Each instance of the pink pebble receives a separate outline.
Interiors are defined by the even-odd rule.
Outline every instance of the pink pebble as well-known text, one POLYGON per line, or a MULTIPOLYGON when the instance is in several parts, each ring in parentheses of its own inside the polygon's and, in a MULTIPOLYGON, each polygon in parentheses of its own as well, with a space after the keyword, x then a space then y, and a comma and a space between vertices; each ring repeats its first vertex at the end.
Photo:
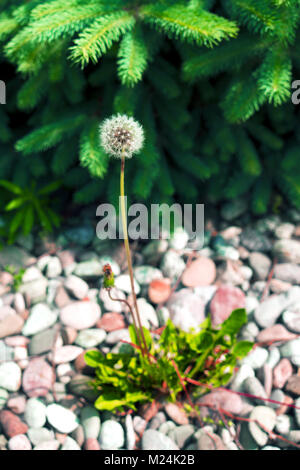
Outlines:
POLYGON ((22 434, 20 434, 11 438, 8 442, 8 446, 9 450, 32 450, 32 447, 30 442, 26 435, 22 434))
POLYGON ((283 358, 276 366, 273 371, 273 386, 277 388, 283 388, 288 379, 290 378, 293 373, 293 368, 290 362, 287 358, 283 358))
POLYGON ((212 284, 216 277, 216 267, 214 262, 209 258, 200 256, 199 258, 194 261, 187 267, 182 276, 182 283, 187 287, 207 286, 212 284))
POLYGON ((26 397, 22 395, 14 397, 13 397, 8 400, 6 405, 10 410, 16 414, 20 414, 24 413, 26 405, 26 397))
POLYGON ((84 445, 84 449, 88 451, 96 451, 101 449, 100 446, 99 442, 94 438, 88 438, 85 443, 84 445))
POLYGON ((4 340, 7 346, 14 347, 25 347, 29 344, 30 340, 30 339, 23 336, 10 336, 12 337, 8 337, 4 340))

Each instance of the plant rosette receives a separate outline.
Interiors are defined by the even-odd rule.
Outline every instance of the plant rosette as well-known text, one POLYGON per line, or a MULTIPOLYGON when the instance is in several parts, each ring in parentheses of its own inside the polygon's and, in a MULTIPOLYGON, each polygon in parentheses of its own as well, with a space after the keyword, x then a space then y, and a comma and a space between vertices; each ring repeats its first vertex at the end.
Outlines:
POLYGON ((202 323, 200 332, 191 331, 187 333, 175 327, 169 319, 160 336, 157 332, 151 332, 144 327, 143 330, 149 353, 147 357, 142 355, 133 325, 129 326, 131 342, 124 341, 118 353, 110 353, 104 354, 100 351, 88 351, 85 355, 86 364, 95 369, 95 376, 89 384, 100 394, 94 405, 98 410, 121 411, 128 409, 136 410, 137 405, 163 398, 174 403, 187 390, 195 398, 207 392, 212 389, 225 386, 231 379, 238 361, 247 355, 251 350, 254 343, 247 341, 237 341, 237 335, 241 328, 247 321, 247 315, 245 309, 235 309, 226 321, 217 327, 213 328, 209 317, 202 323), (203 385, 197 386, 192 383, 197 381, 203 385))

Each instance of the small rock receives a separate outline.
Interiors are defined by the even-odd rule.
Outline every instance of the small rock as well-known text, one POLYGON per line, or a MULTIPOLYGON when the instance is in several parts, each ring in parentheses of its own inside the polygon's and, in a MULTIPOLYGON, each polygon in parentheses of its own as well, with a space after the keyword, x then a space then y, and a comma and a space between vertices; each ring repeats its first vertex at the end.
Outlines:
POLYGON ((24 323, 24 321, 20 315, 16 314, 11 314, 13 315, 8 315, 3 319, 0 322, 0 338, 4 338, 8 336, 19 334, 22 330, 24 323))
POLYGON ((46 441, 50 441, 54 440, 54 433, 53 431, 46 428, 29 428, 27 432, 27 434, 30 440, 33 445, 37 445, 46 441))
POLYGON ((263 280, 267 279, 272 264, 270 258, 265 255, 265 254, 258 252, 252 252, 249 257, 249 263, 254 272, 257 279, 259 280, 263 280))
POLYGON ((271 431, 274 429, 276 422, 276 414, 274 410, 269 407, 265 406, 256 406, 252 411, 250 415, 250 420, 254 420, 248 424, 250 433, 255 441, 261 446, 265 446, 268 442, 269 438, 268 434, 264 431, 261 428, 257 423, 261 423, 267 431, 271 431))
POLYGON ((197 442, 197 450, 227 450, 224 444, 221 439, 217 434, 213 433, 209 433, 209 435, 205 433, 203 433, 198 437, 197 442))
POLYGON ((279 324, 276 324, 272 326, 263 330, 261 330, 257 336, 257 341, 263 343, 270 343, 277 341, 288 341, 296 338, 296 335, 293 334, 288 331, 283 325, 279 324))
POLYGON ((90 406, 87 406, 81 409, 81 422, 83 427, 85 439, 98 439, 100 431, 101 422, 100 421, 100 417, 98 412, 95 408, 90 406))
POLYGON ((49 308, 46 304, 38 303, 31 310, 31 312, 24 326, 22 331, 23 335, 28 336, 35 335, 35 334, 48 328, 56 322, 57 318, 57 313, 53 312, 49 308))
POLYGON ((56 306, 60 309, 61 309, 72 302, 72 300, 71 299, 62 285, 59 285, 56 290, 54 299, 56 306))
POLYGON ((98 321, 96 325, 99 328, 107 332, 110 332, 121 329, 124 329, 126 325, 125 322, 123 315, 115 312, 109 312, 111 313, 106 313, 102 315, 102 317, 98 321))
MULTIPOLYGON (((120 313, 120 312, 124 311, 125 307, 124 308, 124 303, 122 302, 115 301, 110 298, 106 289, 102 288, 99 293, 99 297, 102 302, 103 302, 105 311, 112 312, 120 313)), ((113 288, 111 292, 112 297, 118 299, 122 300, 126 300, 126 296, 125 293, 118 289, 114 288, 113 288)))
POLYGON ((49 354, 49 357, 50 361, 57 365, 57 364, 68 363, 74 361, 83 351, 83 349, 77 346, 70 345, 66 345, 66 346, 59 347, 54 349, 54 351, 49 354))
POLYGON ((266 252, 271 250, 272 246, 272 245, 268 238, 264 235, 255 230, 250 228, 246 228, 246 229, 242 231, 240 238, 241 244, 250 251, 261 252, 266 252))
POLYGON ((61 273, 62 271, 62 267, 59 258, 55 256, 51 257, 50 256, 49 262, 48 260, 46 274, 47 278, 54 278, 58 277, 61 273))
POLYGON ((182 276, 182 282, 184 286, 189 287, 205 286, 209 285, 213 283, 216 277, 216 270, 215 263, 211 259, 204 257, 200 256, 187 267, 184 272, 182 276))
POLYGON ((271 293, 280 294, 289 291, 292 286, 291 284, 281 280, 273 278, 273 280, 272 278, 269 285, 271 293))
POLYGON ((280 347, 280 351, 282 356, 284 357, 288 357, 300 355, 300 338, 298 338, 287 342, 280 347))
POLYGON ((219 408, 223 409, 228 412, 239 415, 243 408, 243 402, 240 396, 226 390, 215 390, 205 395, 196 401, 197 403, 202 404, 209 406, 216 406, 219 408))
POLYGON ((300 397, 295 400, 295 406, 298 407, 294 409, 295 418, 297 423, 298 427, 300 427, 300 397))
POLYGON ((271 394, 270 397, 270 399, 280 403, 281 404, 277 403, 268 402, 268 406, 274 409, 277 409, 284 404, 285 399, 285 395, 283 391, 279 389, 274 389, 271 394))
POLYGON ((54 440, 50 440, 44 441, 36 445, 33 450, 42 451, 49 451, 53 450, 54 451, 59 449, 60 443, 58 440, 52 439, 54 440))
POLYGON ((245 295, 241 289, 229 285, 219 286, 210 304, 210 309, 212 324, 214 327, 222 323, 229 317, 233 310, 245 307, 245 295))
POLYGON ((8 399, 9 395, 7 390, 3 388, 0 388, 0 410, 3 409, 8 399))
POLYGON ((253 400, 259 404, 261 404, 264 400, 262 399, 267 398, 268 398, 265 390, 263 386, 259 380, 255 377, 249 377, 244 381, 243 385, 246 392, 247 393, 261 398, 252 398, 252 401, 253 400))
POLYGON ((60 318, 63 324, 67 326, 71 327, 77 330, 87 329, 95 325, 101 314, 100 306, 94 302, 88 301, 77 301, 63 308, 60 313, 60 318))
POLYGON ((103 329, 95 328, 93 329, 87 329, 80 331, 77 337, 76 338, 75 343, 83 348, 87 349, 92 348, 100 344, 104 341, 106 337, 106 333, 103 329))
POLYGON ((18 395, 20 396, 11 397, 7 402, 7 406, 13 413, 18 414, 23 414, 25 410, 26 404, 26 397, 23 395, 18 395))
POLYGON ((300 395, 300 376, 298 375, 291 375, 287 381, 285 388, 286 391, 293 393, 296 395, 300 395))
POLYGON ((91 259, 93 260, 85 261, 78 263, 74 271, 74 274, 80 278, 87 279, 92 279, 97 278, 103 274, 102 270, 103 268, 102 264, 97 260, 95 259, 91 259))
POLYGON ((142 325, 147 329, 158 328, 159 325, 157 315, 155 310, 152 305, 147 302, 145 298, 138 298, 137 301, 138 308, 142 325))
MULTIPOLYGON (((132 291, 131 286, 130 278, 129 274, 121 274, 121 275, 115 278, 115 284, 116 288, 130 295, 132 291)), ((140 291, 140 287, 136 280, 134 278, 134 288, 136 295, 138 295, 140 291)))
POLYGON ((189 440, 192 436, 194 434, 195 430, 194 426, 190 425, 191 424, 187 424, 185 425, 181 425, 176 427, 168 433, 168 437, 169 437, 177 444, 180 449, 184 448, 189 440))
POLYGON ((273 383, 274 387, 279 388, 283 388, 286 382, 293 373, 293 369, 291 364, 289 360, 287 358, 283 358, 274 369, 273 372, 273 383))
POLYGON ((97 451, 101 450, 99 442, 98 443, 97 439, 96 439, 91 438, 87 439, 84 445, 84 449, 88 451, 97 451))
POLYGON ((280 352, 278 348, 276 347, 271 347, 269 350, 269 356, 266 362, 266 364, 267 364, 273 369, 279 361, 280 359, 280 352))
POLYGON ((88 284, 77 276, 73 275, 69 275, 65 281, 64 285, 67 290, 68 291, 75 297, 80 300, 84 299, 87 296, 89 288, 88 284))
POLYGON ((25 370, 23 374, 22 382, 22 386, 24 391, 29 397, 33 397, 46 396, 48 392, 51 388, 54 380, 54 375, 53 371, 51 367, 44 359, 38 357, 30 360, 29 364, 25 370))
POLYGON ((284 312, 282 316, 282 319, 284 323, 288 329, 297 333, 300 333, 300 311, 296 312, 293 312, 288 310, 284 312))
POLYGON ((156 430, 149 429, 144 432, 142 437, 141 444, 142 450, 179 450, 178 446, 176 445, 174 441, 167 436, 156 430))
POLYGON ((54 343, 56 338, 57 332, 55 328, 51 328, 51 329, 44 330, 36 334, 32 337, 28 347, 30 356, 31 355, 39 355, 45 353, 49 351, 54 347, 54 343))
POLYGON ((125 418, 125 422, 126 440, 126 448, 129 450, 133 450, 135 446, 136 438, 133 425, 133 420, 131 415, 127 414, 125 418))
POLYGON ((171 292, 171 284, 170 279, 164 278, 162 279, 158 279, 151 281, 148 291, 148 295, 151 302, 155 304, 158 304, 166 302, 170 296, 171 292))
POLYGON ((81 374, 77 374, 73 376, 71 380, 68 384, 68 388, 70 392, 71 393, 76 396, 85 398, 89 401, 93 402, 94 401, 98 398, 98 393, 93 390, 89 384, 91 377, 86 375, 81 374))
POLYGON ((275 228, 274 232, 275 236, 279 239, 290 239, 295 229, 295 227, 293 224, 289 223, 281 223, 275 228))
POLYGON ((164 276, 171 279, 176 279, 180 277, 185 268, 185 263, 183 259, 173 250, 168 250, 165 254, 162 259, 161 263, 160 268, 162 271, 164 276))
POLYGON ((46 422, 46 407, 42 401, 36 398, 31 398, 27 401, 26 405, 25 412, 24 416, 25 420, 29 427, 36 428, 38 428, 43 427, 46 422))
POLYGON ((21 383, 21 370, 19 366, 14 362, 9 362, 11 361, 4 363, 0 364, 0 387, 12 392, 19 390, 21 383))
POLYGON ((279 415, 281 416, 277 416, 276 421, 275 430, 280 434, 286 435, 289 433, 291 425, 291 417, 290 417, 286 415, 279 415))
POLYGON ((48 285, 48 281, 45 277, 41 277, 41 278, 22 284, 19 289, 19 292, 25 296, 27 300, 30 300, 31 304, 33 304, 44 301, 46 298, 46 290, 48 285))
POLYGON ((167 414, 176 424, 181 425, 185 425, 189 423, 188 417, 183 409, 179 408, 176 404, 172 403, 167 403, 164 408, 167 414))
POLYGON ((6 410, 1 410, 0 413, 0 422, 5 435, 10 438, 20 434, 24 434, 28 431, 28 427, 25 423, 20 420, 20 418, 10 411, 6 410))
POLYGON ((243 364, 247 364, 254 369, 258 369, 263 366, 263 364, 267 361, 268 357, 268 351, 265 349, 258 346, 257 345, 242 361, 243 364))
POLYGON ((60 405, 54 403, 47 406, 46 413, 47 419, 50 424, 57 430, 62 433, 68 434, 75 430, 79 424, 78 418, 76 416, 73 412, 67 409, 60 405))
POLYGON ((300 284, 300 266, 296 264, 288 263, 281 263, 276 265, 274 268, 274 277, 277 279, 293 284, 300 284))
POLYGON ((101 427, 99 442, 100 442, 101 449, 105 450, 109 450, 120 449, 124 444, 125 440, 124 431, 122 427, 118 422, 111 420, 105 420, 101 427))
POLYGON ((277 257, 279 261, 281 261, 291 263, 300 264, 300 242, 295 240, 286 239, 282 239, 275 242, 273 248, 274 253, 277 257))
POLYGON ((77 451, 81 450, 81 449, 77 442, 69 436, 68 435, 65 439, 63 444, 60 450, 65 451, 77 451))
POLYGON ((21 451, 32 450, 32 448, 31 444, 29 440, 25 434, 19 434, 9 439, 8 444, 8 446, 9 450, 13 450, 17 451, 17 450, 21 451))
POLYGON ((282 293, 281 295, 273 295, 268 298, 259 304, 254 313, 254 316, 256 321, 260 327, 265 328, 273 326, 278 318, 282 312, 286 307, 286 300, 282 293))
POLYGON ((154 280, 160 279, 163 277, 161 271, 155 267, 146 265, 141 265, 143 266, 139 266, 134 269, 134 275, 136 279, 137 282, 141 285, 148 285, 154 280))
POLYGON ((184 331, 189 332, 193 328, 197 331, 199 331, 199 325, 205 320, 204 311, 205 306, 203 300, 198 296, 189 288, 185 288, 176 292, 171 295, 167 304, 167 307, 170 313, 170 317, 175 326, 182 329, 184 331))
POLYGON ((243 384, 246 379, 250 377, 254 377, 255 375, 253 368, 250 365, 246 364, 242 364, 239 368, 237 372, 236 372, 230 385, 230 388, 235 391, 242 391, 243 389, 243 384))

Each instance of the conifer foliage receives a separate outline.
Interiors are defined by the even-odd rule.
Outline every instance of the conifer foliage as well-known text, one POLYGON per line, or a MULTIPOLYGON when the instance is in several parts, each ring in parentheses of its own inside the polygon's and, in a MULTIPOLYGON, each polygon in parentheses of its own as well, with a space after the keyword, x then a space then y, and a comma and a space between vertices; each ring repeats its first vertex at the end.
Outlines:
POLYGON ((273 196, 278 192, 296 207, 300 208, 300 182, 298 109, 291 101, 291 81, 300 77, 299 40, 300 0, 99 0, 0 0, 0 79, 5 79, 5 70, 15 70, 7 79, 7 105, 0 105, 0 180, 7 179, 23 187, 38 179, 42 183, 60 179, 76 203, 84 204, 105 199, 115 201, 118 193, 118 162, 108 160, 99 143, 99 123, 106 117, 118 112, 133 115, 142 123, 145 130, 145 145, 142 153, 128 169, 129 192, 132 199, 168 202, 175 198, 185 201, 215 202, 247 195, 254 214, 262 214, 267 211, 273 196))

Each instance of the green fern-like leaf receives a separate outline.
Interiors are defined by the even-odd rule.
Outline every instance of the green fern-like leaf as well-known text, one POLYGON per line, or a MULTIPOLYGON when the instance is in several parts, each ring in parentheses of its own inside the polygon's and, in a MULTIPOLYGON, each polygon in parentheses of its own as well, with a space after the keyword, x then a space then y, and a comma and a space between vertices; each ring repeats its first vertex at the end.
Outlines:
POLYGON ((132 86, 141 80, 147 65, 148 54, 147 47, 142 35, 141 29, 136 27, 135 29, 126 33, 121 42, 118 55, 118 75, 123 85, 132 86))

